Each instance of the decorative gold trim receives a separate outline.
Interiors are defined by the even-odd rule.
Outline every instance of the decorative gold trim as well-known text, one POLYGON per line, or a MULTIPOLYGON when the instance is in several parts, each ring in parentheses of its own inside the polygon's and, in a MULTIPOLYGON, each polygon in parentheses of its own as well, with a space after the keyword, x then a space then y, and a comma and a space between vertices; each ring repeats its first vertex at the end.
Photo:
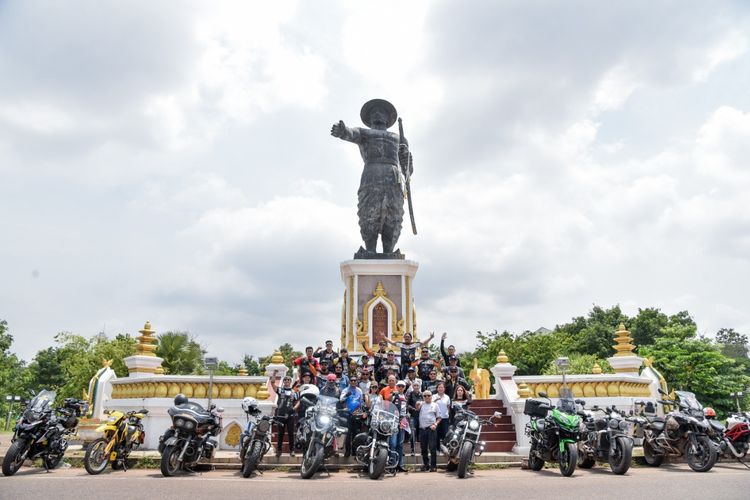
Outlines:
MULTIPOLYGON (((140 398, 138 399, 172 397, 181 392, 188 397, 205 398, 208 392, 208 382, 135 382, 112 384, 112 399, 140 398)), ((218 383, 213 386, 213 397, 224 399, 241 399, 247 396, 254 397, 261 400, 266 399, 270 396, 266 388, 266 384, 230 383, 218 383)))
MULTIPOLYGON (((581 381, 568 384, 573 393, 574 397, 646 397, 651 396, 650 384, 638 382, 609 381, 595 382, 581 381)), ((546 392, 549 397, 558 397, 563 382, 538 383, 528 382, 527 386, 532 397, 537 397, 540 392, 546 392)))
MULTIPOLYGON (((410 277, 405 275, 405 298, 406 310, 404 312, 406 319, 406 332, 412 332, 412 325, 411 304, 410 277)), ((415 337, 413 334, 413 338, 415 337)))
POLYGON ((501 350, 498 354, 498 355, 496 359, 498 363, 508 363, 509 359, 504 350, 501 350))
POLYGON ((138 355, 154 357, 156 356, 154 352, 156 349, 156 340, 153 335, 156 331, 151 328, 151 324, 148 320, 140 331, 138 332, 142 334, 138 337, 138 342, 136 350, 138 355))
POLYGON ((341 331, 340 346, 343 347, 347 345, 346 324, 346 319, 347 293, 345 289, 343 296, 343 299, 341 309, 341 331))
MULTIPOLYGON (((632 352, 637 347, 631 343, 633 340, 630 333, 625 327, 623 323, 620 323, 618 330, 616 332, 614 340, 618 344, 613 347, 616 352, 614 356, 616 357, 633 356, 632 352)), ((615 372, 627 372, 638 371, 634 369, 629 369, 625 370, 621 369, 616 369, 615 372)))
POLYGON ((397 319, 398 309, 395 303, 388 297, 381 281, 378 281, 372 299, 365 303, 362 310, 363 314, 363 331, 369 335, 369 308, 375 303, 382 300, 389 309, 390 307, 391 323, 391 337, 397 339, 398 332, 397 319))
POLYGON ((349 317, 347 326, 348 332, 347 344, 350 351, 354 351, 354 328, 355 322, 358 318, 355 316, 354 293, 354 276, 349 276, 349 317))
POLYGON ((237 447, 239 444, 242 431, 241 427, 235 422, 232 422, 228 427, 225 433, 224 442, 228 445, 232 447, 237 447))

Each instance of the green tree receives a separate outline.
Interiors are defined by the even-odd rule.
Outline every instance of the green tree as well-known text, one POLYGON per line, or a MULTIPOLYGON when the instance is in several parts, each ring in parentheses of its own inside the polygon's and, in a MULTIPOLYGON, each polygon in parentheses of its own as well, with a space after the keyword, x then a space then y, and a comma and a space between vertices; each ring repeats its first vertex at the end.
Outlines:
MULTIPOLYGON (((598 363, 603 373, 614 373, 613 369, 607 360, 597 358, 595 355, 574 353, 569 355, 570 365, 566 373, 571 375, 582 374, 592 374, 594 365, 598 363)), ((545 375, 552 375, 560 373, 559 372, 553 360, 545 369, 543 373, 545 375)))
POLYGON ((737 332, 732 328, 721 328, 716 335, 716 342, 721 345, 722 354, 741 362, 745 365, 750 364, 748 358, 748 337, 737 332))
MULTIPOLYGON (((282 355, 284 360, 283 363, 284 364, 291 369, 293 360, 303 355, 300 351, 296 351, 290 343, 284 343, 277 349, 282 355)), ((270 363, 273 353, 266 356, 260 357, 258 362, 260 371, 261 373, 265 373, 265 366, 270 363)))
POLYGON ((218 365, 214 373, 214 374, 218 376, 223 375, 237 375, 239 370, 239 365, 235 366, 230 366, 228 362, 224 361, 219 361, 218 365))
POLYGON ((155 352, 157 356, 163 359, 162 366, 166 374, 200 374, 204 373, 203 366, 203 358, 207 351, 187 332, 177 331, 169 331, 157 336, 158 344, 155 352))
POLYGON ((613 354, 613 336, 620 323, 628 324, 629 318, 623 314, 619 306, 615 306, 608 309, 604 309, 595 305, 586 317, 577 317, 570 323, 556 326, 555 332, 564 333, 570 341, 568 348, 569 352, 593 355, 601 359, 607 358, 613 354))
POLYGON ((638 313, 631 321, 629 326, 635 346, 644 346, 653 344, 658 337, 662 335, 669 322, 669 318, 657 308, 650 308, 640 309, 639 307, 638 313))
POLYGON ((0 319, 0 408, 2 416, 4 417, 8 409, 5 399, 5 395, 12 395, 27 396, 28 394, 25 388, 25 380, 27 376, 27 371, 23 361, 10 351, 13 341, 13 337, 8 332, 7 322, 0 319))
POLYGON ((242 363, 247 371, 249 375, 253 376, 261 375, 262 373, 259 362, 253 356, 245 354, 243 358, 242 363))

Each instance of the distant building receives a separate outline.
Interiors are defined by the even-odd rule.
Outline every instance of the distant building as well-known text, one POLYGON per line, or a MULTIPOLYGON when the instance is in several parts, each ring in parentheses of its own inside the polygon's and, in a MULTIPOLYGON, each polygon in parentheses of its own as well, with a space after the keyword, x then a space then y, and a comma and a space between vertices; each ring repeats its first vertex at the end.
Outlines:
POLYGON ((541 327, 539 328, 532 333, 537 334, 546 334, 551 333, 551 330, 548 329, 544 327, 541 327))

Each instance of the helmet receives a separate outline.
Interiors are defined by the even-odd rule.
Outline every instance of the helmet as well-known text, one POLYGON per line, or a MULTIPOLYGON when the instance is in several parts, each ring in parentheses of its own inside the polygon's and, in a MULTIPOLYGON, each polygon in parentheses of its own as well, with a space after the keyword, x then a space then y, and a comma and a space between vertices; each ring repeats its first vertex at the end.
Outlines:
POLYGON ((252 397, 245 397, 242 401, 241 408, 247 413, 251 411, 257 410, 257 408, 258 404, 256 399, 252 397))
POLYGON ((188 399, 184 394, 180 393, 175 396, 174 401, 174 405, 177 406, 182 405, 188 403, 188 399))
POLYGON ((715 410, 711 407, 707 407, 704 409, 704 413, 707 418, 716 418, 716 414, 715 410))
POLYGON ((319 389, 316 385, 312 384, 304 384, 300 387, 299 394, 300 398, 306 397, 310 399, 315 399, 319 394, 319 389))
POLYGON ((338 379, 337 378, 335 374, 328 374, 326 378, 327 381, 330 382, 334 382, 338 379))

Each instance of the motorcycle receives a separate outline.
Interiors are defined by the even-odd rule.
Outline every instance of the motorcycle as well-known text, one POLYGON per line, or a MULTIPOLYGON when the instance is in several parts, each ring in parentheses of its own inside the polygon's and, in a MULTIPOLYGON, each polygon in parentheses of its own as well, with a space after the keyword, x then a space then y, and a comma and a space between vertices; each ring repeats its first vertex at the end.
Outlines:
POLYGON ((302 478, 307 479, 311 478, 324 462, 325 458, 329 457, 336 452, 336 440, 346 435, 347 431, 346 427, 341 427, 346 424, 337 414, 337 398, 319 395, 314 406, 306 410, 304 419, 300 426, 301 430, 299 434, 301 441, 301 445, 304 450, 300 472, 302 478))
POLYGON ((734 413, 729 416, 725 426, 715 419, 716 415, 712 408, 707 408, 705 414, 710 426, 708 430, 708 434, 711 439, 718 447, 718 452, 722 457, 733 458, 740 460, 746 456, 750 447, 750 429, 748 417, 744 414, 738 413, 734 413))
POLYGON ((704 416, 702 407, 693 393, 685 391, 675 391, 677 397, 674 401, 666 399, 667 395, 663 390, 658 389, 664 398, 658 404, 667 405, 676 408, 664 417, 640 418, 635 419, 636 423, 643 429, 643 450, 645 463, 650 466, 659 467, 667 456, 680 456, 685 455, 687 462, 691 469, 697 472, 706 472, 710 470, 717 460, 718 456, 716 448, 707 435, 710 425, 704 416))
POLYGON ((623 414, 613 406, 602 410, 597 405, 585 411, 584 424, 586 428, 583 441, 578 442, 579 461, 578 466, 585 469, 593 467, 598 460, 608 462, 613 473, 618 475, 625 474, 630 466, 633 447, 633 439, 629 434, 630 424, 623 414))
POLYGON ((484 450, 485 442, 479 441, 482 425, 494 425, 493 419, 502 417, 502 413, 496 410, 489 419, 482 419, 462 405, 453 404, 453 408, 455 412, 455 423, 448 431, 441 445, 442 450, 448 458, 447 471, 456 471, 459 478, 464 478, 475 456, 481 455, 484 450))
POLYGON ((114 470, 127 470, 127 459, 130 453, 144 443, 145 437, 142 419, 148 414, 148 410, 142 409, 125 413, 118 411, 112 411, 108 412, 109 417, 107 422, 97 428, 96 432, 104 433, 103 437, 97 439, 87 447, 84 458, 84 467, 89 474, 95 475, 104 471, 109 462, 114 470))
POLYGON ((580 436, 580 417, 585 414, 577 411, 576 404, 586 404, 580 400, 573 400, 571 391, 567 388, 562 388, 558 405, 553 407, 551 401, 545 392, 539 392, 539 396, 547 399, 548 403, 528 398, 525 403, 524 414, 529 415, 531 419, 530 423, 526 424, 525 431, 530 438, 531 443, 528 462, 529 468, 535 471, 541 470, 544 465, 545 461, 558 461, 561 473, 568 478, 574 473, 578 461, 577 442, 580 436))
POLYGON ((172 426, 160 437, 159 450, 161 454, 160 467, 162 474, 167 477, 173 476, 180 470, 189 470, 202 458, 211 459, 218 445, 217 435, 222 431, 222 418, 223 408, 217 408, 214 404, 207 410, 197 403, 188 401, 183 395, 184 401, 178 402, 179 394, 175 399, 175 406, 169 409, 168 413, 172 420, 172 426))
POLYGON ((88 408, 88 402, 72 398, 65 399, 63 406, 56 408, 52 407, 56 397, 56 391, 43 390, 30 401, 15 426, 11 445, 8 450, 3 461, 2 470, 3 475, 10 476, 16 473, 26 459, 32 460, 40 457, 46 470, 54 469, 60 463, 68 446, 66 436, 75 433, 78 422, 78 417, 85 414, 88 408))
POLYGON ((273 417, 266 415, 262 415, 261 411, 254 405, 246 406, 243 402, 243 409, 245 410, 248 420, 247 426, 241 435, 240 442, 240 460, 242 464, 241 470, 243 477, 247 478, 257 469, 263 457, 270 449, 272 445, 271 439, 272 437, 271 427, 277 420, 273 417))
POLYGON ((399 431, 398 409, 393 402, 385 401, 379 397, 374 397, 369 418, 369 430, 358 434, 354 439, 352 445, 356 460, 366 468, 370 479, 379 479, 385 471, 395 474, 399 461, 398 454, 389 450, 389 441, 392 435, 399 431))

